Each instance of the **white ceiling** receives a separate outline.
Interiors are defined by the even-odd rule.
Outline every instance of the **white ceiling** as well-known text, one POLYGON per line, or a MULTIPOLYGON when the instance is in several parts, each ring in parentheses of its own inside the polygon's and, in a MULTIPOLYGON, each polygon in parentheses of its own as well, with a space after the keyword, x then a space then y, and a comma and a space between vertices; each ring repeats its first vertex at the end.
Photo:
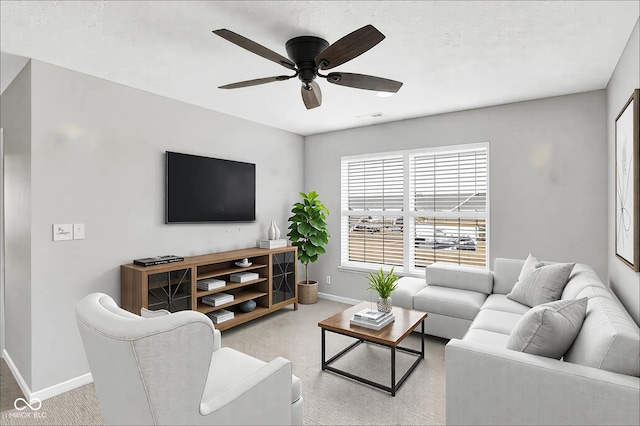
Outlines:
POLYGON ((0 44, 3 87, 21 60, 5 54, 32 58, 235 116, 304 135, 440 113, 605 88, 639 16, 639 1, 90 1, 0 1, 0 44), (249 52, 211 33, 213 29, 228 28, 286 57, 285 42, 292 37, 303 35, 321 36, 331 43, 366 24, 374 24, 387 38, 365 54, 332 70, 368 74, 402 81, 405 85, 391 98, 379 98, 374 92, 333 85, 319 79, 323 94, 323 106, 306 111, 300 96, 300 83, 297 79, 232 90, 216 89, 222 84, 290 73, 287 69, 249 52), (382 112, 383 118, 360 117, 382 112))

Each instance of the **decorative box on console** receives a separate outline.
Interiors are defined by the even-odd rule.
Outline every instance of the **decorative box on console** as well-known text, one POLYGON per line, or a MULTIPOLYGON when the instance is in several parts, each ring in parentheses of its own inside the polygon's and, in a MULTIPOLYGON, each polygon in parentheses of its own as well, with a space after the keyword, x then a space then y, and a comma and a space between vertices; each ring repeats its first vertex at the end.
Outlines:
POLYGON ((276 239, 274 240, 261 240, 260 243, 260 248, 273 249, 278 248, 287 247, 287 240, 285 239, 276 239))

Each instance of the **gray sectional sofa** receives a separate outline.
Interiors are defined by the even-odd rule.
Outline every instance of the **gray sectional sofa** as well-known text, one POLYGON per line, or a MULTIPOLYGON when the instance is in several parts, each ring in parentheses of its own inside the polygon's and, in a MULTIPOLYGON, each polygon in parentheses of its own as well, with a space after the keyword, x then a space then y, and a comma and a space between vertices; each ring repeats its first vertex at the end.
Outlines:
POLYGON ((495 259, 494 271, 483 268, 436 263, 426 269, 426 279, 402 277, 393 296, 393 304, 429 312, 425 333, 450 339, 446 347, 446 424, 640 424, 640 333, 637 325, 624 309, 615 296, 588 265, 578 264, 574 266, 560 299, 565 300, 587 298, 586 316, 573 343, 560 360, 508 349, 507 344, 512 331, 520 319, 532 309, 507 297, 517 281, 525 260, 495 259))

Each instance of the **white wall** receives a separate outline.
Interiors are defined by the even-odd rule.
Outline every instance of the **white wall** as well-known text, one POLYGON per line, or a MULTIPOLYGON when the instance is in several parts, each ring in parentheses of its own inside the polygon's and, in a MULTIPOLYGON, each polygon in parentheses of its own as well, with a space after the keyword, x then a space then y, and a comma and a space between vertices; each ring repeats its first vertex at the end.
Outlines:
POLYGON ((30 192, 31 182, 31 106, 30 102, 31 86, 31 67, 28 63, 0 97, 1 126, 3 129, 4 157, 5 210, 4 215, 5 225, 5 261, 4 328, 5 348, 26 382, 30 382, 32 375, 32 340, 31 277, 31 225, 32 201, 30 192))
POLYGON ((328 221, 331 237, 326 254, 310 267, 310 275, 321 283, 319 291, 353 299, 369 299, 364 275, 338 271, 340 263, 340 157, 349 155, 480 142, 490 142, 490 258, 503 257, 525 258, 530 251, 541 259, 587 263, 605 280, 607 274, 607 191, 606 94, 603 90, 446 114, 310 136, 305 139, 305 190, 316 190, 332 213, 328 221), (331 285, 325 285, 325 275, 331 275, 331 285))
MULTIPOLYGON (((301 136, 243 120, 37 61, 32 61, 32 83, 31 186, 32 212, 30 224, 31 242, 31 276, 32 344, 32 369, 31 390, 38 391, 89 372, 74 316, 75 305, 85 295, 97 291, 107 293, 120 302, 120 265, 141 257, 163 254, 192 255, 255 246, 258 239, 265 238, 269 221, 274 220, 284 229, 291 205, 303 188, 303 140, 301 136), (183 224, 165 225, 164 220, 165 150, 256 163, 257 182, 256 219, 254 223, 183 224), (53 223, 86 223, 86 240, 52 242, 51 227, 53 223)), ((5 133, 5 145, 12 144, 5 133)))
POLYGON ((608 260, 610 285, 636 322, 640 325, 640 275, 624 264, 615 256, 615 154, 615 120, 624 105, 636 88, 640 88, 640 32, 639 25, 637 21, 634 29, 607 87, 607 130, 608 152, 608 211, 609 215, 608 226, 608 260))

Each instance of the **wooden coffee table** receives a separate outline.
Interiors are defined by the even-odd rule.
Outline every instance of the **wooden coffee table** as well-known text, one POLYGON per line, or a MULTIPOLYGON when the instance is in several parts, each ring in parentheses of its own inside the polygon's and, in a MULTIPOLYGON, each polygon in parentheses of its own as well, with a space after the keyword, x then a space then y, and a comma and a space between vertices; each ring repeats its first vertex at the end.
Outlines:
POLYGON ((371 302, 362 302, 350 308, 318 323, 322 333, 322 370, 330 371, 335 373, 389 392, 394 396, 410 374, 424 358, 424 322, 428 313, 400 307, 392 307, 396 321, 378 331, 358 326, 351 325, 350 321, 355 313, 365 308, 371 307, 371 302), (391 387, 355 375, 351 373, 341 370, 330 365, 355 347, 365 342, 389 347, 391 351, 391 387), (326 331, 353 337, 356 341, 326 361, 325 346, 325 335, 326 331), (396 382, 396 350, 416 355, 417 358, 400 380, 396 382), (400 343, 421 323, 421 351, 400 347, 400 343))

